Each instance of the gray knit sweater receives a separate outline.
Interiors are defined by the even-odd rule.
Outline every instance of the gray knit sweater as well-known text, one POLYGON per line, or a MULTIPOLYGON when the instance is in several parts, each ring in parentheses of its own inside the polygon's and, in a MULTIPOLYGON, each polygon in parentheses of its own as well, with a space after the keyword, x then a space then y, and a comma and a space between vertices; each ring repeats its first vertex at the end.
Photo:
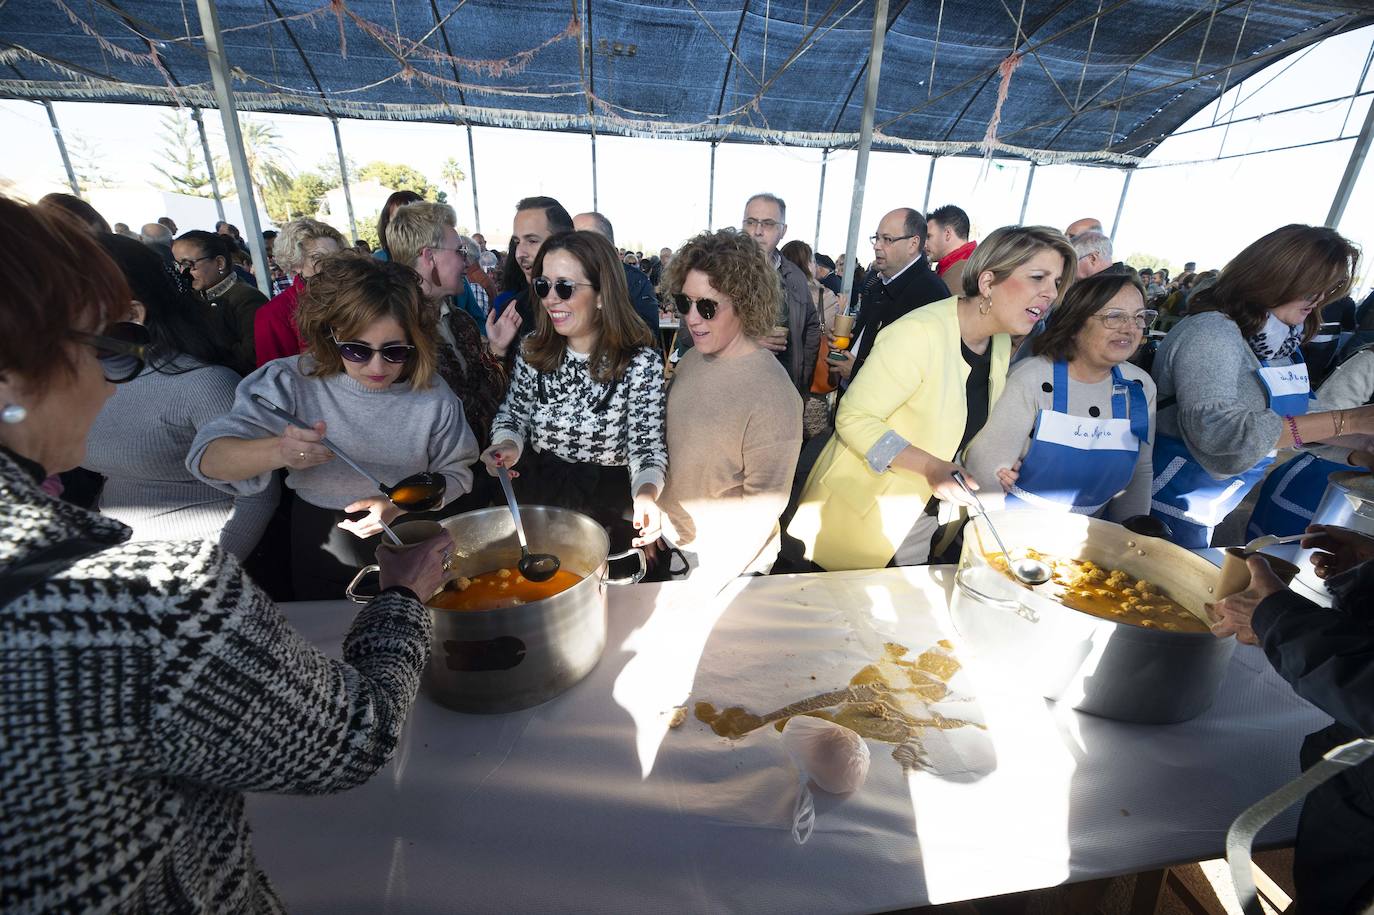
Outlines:
MULTIPOLYGON (((260 492, 269 484, 270 473, 235 482, 214 481, 200 472, 200 462, 209 443, 221 437, 255 439, 280 435, 287 423, 257 405, 250 397, 255 392, 308 423, 324 420, 328 438, 384 483, 391 484, 420 471, 441 472, 447 479, 446 504, 472 489, 471 464, 478 458, 478 447, 456 394, 437 377, 429 388, 416 390, 401 382, 383 391, 370 390, 343 373, 325 378, 310 377, 304 373, 310 364, 310 356, 289 356, 269 362, 244 379, 237 388, 232 411, 199 429, 185 462, 192 474, 210 485, 233 494, 260 492)), ((306 502, 321 508, 340 509, 359 499, 379 495, 373 484, 337 458, 310 469, 289 471, 285 482, 306 502)))
MULTIPOLYGON (((1217 312, 1205 312, 1187 317, 1171 330, 1158 349, 1152 368, 1160 404, 1177 397, 1176 404, 1158 407, 1158 432, 1182 440, 1198 463, 1217 479, 1246 472, 1274 450, 1284 427, 1284 419, 1268 408, 1265 390, 1256 374, 1261 365, 1233 320, 1217 312)), ((1272 365, 1289 365, 1292 359, 1273 360, 1272 365)))
POLYGON ((173 364, 179 374, 164 374, 149 368, 134 380, 119 386, 98 416, 89 435, 85 467, 107 477, 98 504, 102 513, 132 527, 134 540, 211 540, 241 560, 249 555, 260 538, 276 505, 277 488, 233 496, 200 481, 186 469, 186 457, 198 429, 229 411, 240 376, 225 366, 207 366, 184 356, 173 364))
POLYGON ((0 451, 0 581, 56 544, 84 538, 104 547, 0 608, 0 897, 6 912, 251 912, 280 910, 280 904, 253 856, 242 792, 330 793, 359 785, 390 759, 416 693, 431 634, 430 614, 413 596, 388 591, 359 611, 343 644, 342 661, 332 661, 299 636, 231 556, 206 541, 128 543, 124 525, 52 498, 8 455, 0 451))

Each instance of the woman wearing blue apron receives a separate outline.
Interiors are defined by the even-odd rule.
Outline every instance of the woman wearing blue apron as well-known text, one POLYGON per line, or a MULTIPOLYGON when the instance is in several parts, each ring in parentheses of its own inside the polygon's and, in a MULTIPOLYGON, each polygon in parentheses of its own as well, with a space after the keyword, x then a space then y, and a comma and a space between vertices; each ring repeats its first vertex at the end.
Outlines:
POLYGON ((1319 442, 1340 442, 1343 436, 1374 432, 1374 410, 1367 407, 1341 411, 1315 412, 1310 408, 1311 393, 1299 345, 1318 330, 1322 305, 1347 293, 1358 264, 1359 250, 1332 229, 1290 224, 1252 243, 1222 270, 1215 284, 1195 294, 1187 317, 1172 329, 1157 352, 1152 372, 1158 388, 1158 432, 1154 450, 1151 513, 1171 527, 1174 542, 1191 549, 1210 546, 1214 528, 1242 501, 1274 459, 1275 450, 1319 442))
MULTIPOLYGON (((1316 445, 1272 470, 1263 484, 1247 529, 1247 538, 1270 534, 1284 536, 1303 532, 1311 524, 1332 473, 1374 468, 1374 452, 1335 445, 1316 445)), ((1318 402, 1324 410, 1348 410, 1374 402, 1374 348, 1366 347, 1356 352, 1332 373, 1317 392, 1318 402)))
POLYGON ((967 448, 966 466, 976 479, 999 479, 1005 491, 1003 507, 1063 511, 1117 520, 1149 512, 1152 422, 1155 385, 1147 373, 1128 362, 1157 313, 1145 308, 1143 287, 1129 274, 1100 274, 1075 283, 1048 320, 1045 332, 1032 342, 1034 355, 1015 366, 984 428, 967 448))

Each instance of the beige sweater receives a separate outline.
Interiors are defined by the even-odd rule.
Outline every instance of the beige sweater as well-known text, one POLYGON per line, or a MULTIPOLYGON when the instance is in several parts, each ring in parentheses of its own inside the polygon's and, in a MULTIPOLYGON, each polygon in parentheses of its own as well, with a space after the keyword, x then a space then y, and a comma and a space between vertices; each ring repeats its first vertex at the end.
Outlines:
POLYGON ((661 504, 666 515, 665 533, 670 541, 694 554, 692 578, 714 592, 745 571, 766 571, 776 557, 778 546, 778 519, 787 502, 802 441, 802 402, 787 373, 770 351, 762 350, 731 358, 706 357, 693 348, 683 357, 674 374, 667 405, 668 480, 661 504))

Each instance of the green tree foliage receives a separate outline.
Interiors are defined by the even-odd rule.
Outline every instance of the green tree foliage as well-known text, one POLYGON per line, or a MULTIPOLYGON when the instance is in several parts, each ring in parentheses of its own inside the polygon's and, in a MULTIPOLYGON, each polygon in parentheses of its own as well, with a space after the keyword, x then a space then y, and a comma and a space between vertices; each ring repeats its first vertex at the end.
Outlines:
POLYGON ((458 185, 465 180, 465 174, 455 157, 449 157, 443 164, 441 168, 441 178, 456 195, 458 189, 458 185))
POLYGON ((158 161, 153 162, 153 168, 163 179, 156 184, 161 189, 176 193, 200 197, 212 197, 213 192, 197 130, 181 110, 172 110, 162 115, 159 137, 161 148, 158 153, 158 161))
POLYGON ((324 202, 324 196, 331 188, 324 177, 313 171, 307 171, 297 175, 293 180, 287 198, 287 202, 291 217, 300 216, 316 216, 324 202))
MULTIPOLYGON (((337 156, 328 156, 320 161, 314 170, 324 181, 326 190, 331 190, 342 186, 342 180, 337 156)), ((351 157, 345 156, 349 176, 351 181, 358 180, 359 168, 356 162, 351 157)))
POLYGON ((83 136, 75 135, 68 145, 68 154, 79 185, 83 190, 113 187, 115 183, 104 169, 105 157, 99 146, 83 136))
POLYGON ((374 212, 368 217, 356 217, 357 238, 367 241, 374 250, 380 247, 380 243, 377 228, 379 212, 374 212))
POLYGON ((1157 271, 1162 268, 1168 270, 1171 277, 1176 277, 1182 273, 1181 266, 1175 264, 1168 259, 1147 253, 1133 253, 1124 259, 1124 263, 1138 270, 1146 268, 1157 271))
POLYGON ((420 194, 425 200, 434 201, 439 190, 423 174, 409 165, 379 161, 373 161, 363 167, 358 174, 360 180, 374 180, 393 191, 410 190, 420 194))
MULTIPOLYGON (((290 211, 288 199, 292 183, 289 157, 274 126, 267 122, 240 117, 245 156, 255 195, 272 220, 279 224, 285 221, 290 211)), ((232 182, 232 169, 226 159, 217 159, 216 168, 222 182, 232 182)))

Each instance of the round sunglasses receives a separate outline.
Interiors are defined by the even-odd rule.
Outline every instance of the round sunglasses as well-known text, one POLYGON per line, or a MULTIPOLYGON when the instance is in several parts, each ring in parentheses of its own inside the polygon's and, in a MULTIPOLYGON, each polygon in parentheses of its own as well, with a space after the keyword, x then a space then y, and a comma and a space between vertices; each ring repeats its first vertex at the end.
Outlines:
POLYGON ((578 286, 586 286, 595 289, 595 284, 590 283, 576 282, 563 278, 553 281, 541 275, 533 280, 532 285, 538 298, 543 299, 548 297, 551 291, 555 292, 561 301, 567 301, 572 297, 578 286))
POLYGON ((76 333, 76 339, 95 348, 105 379, 111 383, 120 384, 132 380, 143 371, 151 348, 151 336, 146 327, 133 322, 119 322, 108 325, 101 334, 76 333))
POLYGON ((370 362, 375 354, 380 354, 384 361, 393 364, 401 364, 407 361, 415 349, 414 345, 394 343, 385 345, 379 348, 374 348, 367 344, 355 341, 340 341, 331 335, 331 340, 335 345, 343 359, 356 364, 365 364, 370 362))
POLYGON ((694 300, 682 293, 674 293, 673 297, 677 308, 682 317, 687 317, 694 303, 698 313, 703 320, 712 321, 717 313, 719 305, 714 299, 702 298, 694 300))

